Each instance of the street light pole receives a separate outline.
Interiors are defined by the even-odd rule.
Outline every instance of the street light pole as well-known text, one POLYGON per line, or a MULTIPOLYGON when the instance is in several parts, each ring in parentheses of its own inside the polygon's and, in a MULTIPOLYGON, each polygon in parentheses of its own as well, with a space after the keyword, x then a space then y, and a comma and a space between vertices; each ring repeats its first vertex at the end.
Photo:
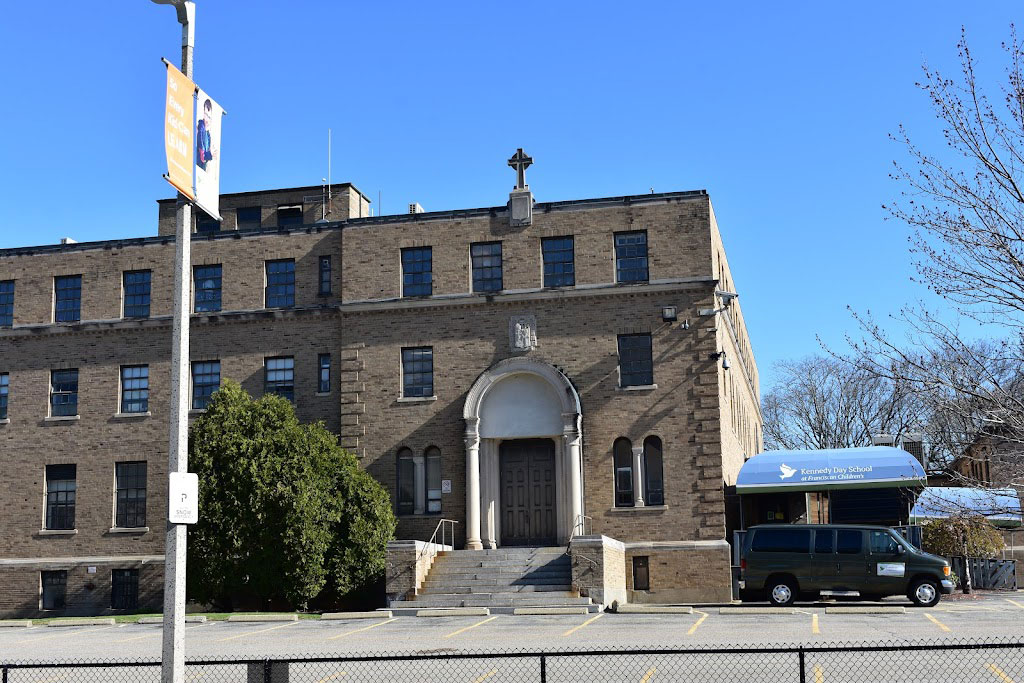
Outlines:
MULTIPOLYGON (((192 204, 180 191, 177 197, 172 349, 171 365, 172 369, 168 463, 168 480, 172 473, 188 472, 188 417, 190 292, 192 204)), ((162 683, 183 683, 185 666, 184 647, 184 617, 185 609, 187 525, 167 522, 165 548, 165 562, 162 661, 162 683)), ((172 4, 182 27, 182 72, 189 80, 193 80, 194 23, 195 4, 190 0, 151 0, 157 4, 172 4)))

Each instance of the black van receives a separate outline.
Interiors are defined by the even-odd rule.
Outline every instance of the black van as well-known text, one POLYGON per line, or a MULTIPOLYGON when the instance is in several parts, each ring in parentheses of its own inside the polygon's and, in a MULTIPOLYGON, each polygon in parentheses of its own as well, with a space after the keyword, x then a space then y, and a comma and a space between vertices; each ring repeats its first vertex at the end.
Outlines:
POLYGON ((779 524, 755 526, 747 531, 741 554, 740 591, 741 599, 764 600, 779 606, 790 605, 799 597, 847 597, 874 600, 891 595, 906 595, 915 605, 929 607, 935 605, 943 594, 950 594, 954 587, 949 563, 945 559, 919 550, 892 529, 880 526, 779 524))

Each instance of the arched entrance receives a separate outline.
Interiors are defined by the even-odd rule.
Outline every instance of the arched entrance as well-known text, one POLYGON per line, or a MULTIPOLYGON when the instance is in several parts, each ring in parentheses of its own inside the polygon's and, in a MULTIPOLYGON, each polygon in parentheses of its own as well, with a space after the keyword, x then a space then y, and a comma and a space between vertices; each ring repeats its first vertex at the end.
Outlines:
POLYGON ((494 548, 500 545, 536 545, 567 542, 583 511, 581 432, 581 413, 579 396, 564 374, 548 364, 522 357, 500 361, 482 374, 471 388, 464 406, 467 479, 466 548, 494 548))

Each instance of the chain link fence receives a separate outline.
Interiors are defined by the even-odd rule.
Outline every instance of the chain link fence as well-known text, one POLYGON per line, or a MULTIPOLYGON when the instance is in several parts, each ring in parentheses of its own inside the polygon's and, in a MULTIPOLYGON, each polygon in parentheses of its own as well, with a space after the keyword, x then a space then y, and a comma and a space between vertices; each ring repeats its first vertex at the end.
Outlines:
MULTIPOLYGON (((773 647, 700 647, 681 649, 625 649, 536 651, 432 651, 404 654, 277 658, 261 660, 196 660, 187 662, 185 680, 206 683, 337 683, 408 681, 418 683, 543 683, 568 682, 603 683, 680 681, 705 682, 770 681, 774 683, 847 683, 903 681, 917 683, 1024 682, 1024 640, 1000 639, 878 644, 785 645, 773 647)), ((3 683, 160 683, 160 661, 68 662, 0 662, 3 683)))

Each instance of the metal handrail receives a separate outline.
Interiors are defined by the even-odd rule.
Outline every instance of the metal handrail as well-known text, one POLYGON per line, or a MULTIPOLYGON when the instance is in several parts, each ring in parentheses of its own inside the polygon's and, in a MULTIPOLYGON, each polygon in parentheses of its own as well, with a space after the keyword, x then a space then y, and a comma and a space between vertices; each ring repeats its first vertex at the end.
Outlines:
POLYGON ((592 530, 592 517, 580 514, 575 517, 571 533, 567 542, 566 555, 570 554, 571 544, 574 538, 578 535, 587 535, 586 530, 586 524, 588 520, 591 522, 591 532, 592 530), (577 534, 578 529, 581 533, 577 534))
POLYGON ((455 536, 454 525, 460 523, 456 520, 442 518, 439 521, 430 539, 421 551, 418 557, 418 560, 423 558, 428 551, 432 552, 432 557, 436 556, 437 552, 435 549, 437 545, 437 537, 440 530, 441 540, 440 545, 444 546, 446 538, 445 525, 448 524, 451 531, 450 544, 453 549, 455 536))

